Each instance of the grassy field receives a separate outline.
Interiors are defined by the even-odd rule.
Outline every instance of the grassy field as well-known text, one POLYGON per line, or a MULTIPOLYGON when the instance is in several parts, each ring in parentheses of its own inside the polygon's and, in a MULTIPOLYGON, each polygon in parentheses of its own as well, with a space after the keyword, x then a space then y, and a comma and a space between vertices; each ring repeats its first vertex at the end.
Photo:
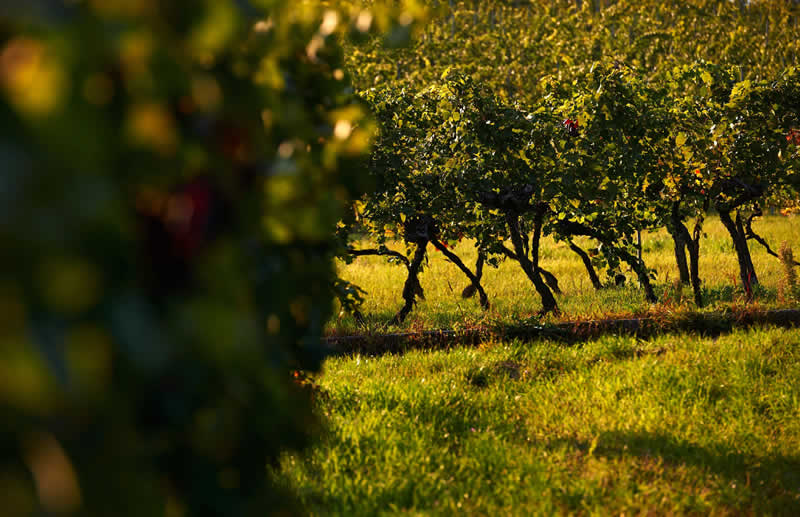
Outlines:
POLYGON ((592 515, 669 514, 740 515, 757 514, 800 515, 800 331, 754 329, 711 339, 682 335, 666 335, 650 341, 610 337, 573 347, 544 342, 532 345, 488 343, 477 349, 462 348, 447 352, 411 352, 402 356, 328 359, 319 381, 318 409, 328 428, 318 445, 304 455, 287 455, 275 474, 299 493, 313 515, 534 515, 573 514, 592 515))
MULTIPOLYGON (((649 267, 657 271, 655 283, 661 302, 653 307, 646 302, 632 273, 624 271, 629 279, 626 287, 606 289, 598 292, 593 289, 580 259, 563 243, 557 244, 549 237, 542 241, 542 266, 556 275, 565 294, 556 297, 563 313, 559 320, 596 318, 667 311, 695 310, 690 288, 680 291, 674 287, 678 276, 670 235, 663 231, 643 234, 643 257, 649 267)), ((403 325, 404 329, 452 328, 467 327, 489 323, 515 323, 533 317, 541 307, 536 291, 515 262, 505 261, 497 268, 485 268, 483 283, 492 305, 488 312, 480 309, 476 298, 464 300, 459 295, 469 281, 456 267, 431 247, 427 266, 420 278, 427 299, 420 302, 403 325)), ((383 326, 402 305, 401 293, 405 275, 405 267, 390 264, 382 257, 361 257, 350 265, 340 264, 340 275, 363 288, 367 293, 363 311, 367 317, 369 330, 378 331, 388 330, 383 326)), ((700 276, 704 283, 704 297, 710 311, 744 303, 738 283, 738 267, 730 238, 716 217, 710 217, 705 226, 706 237, 701 240, 700 276)), ((796 306, 798 302, 779 296, 778 286, 784 275, 782 264, 751 240, 753 260, 763 288, 758 290, 756 303, 766 307, 796 306)), ((786 241, 800 255, 800 217, 771 216, 755 220, 754 227, 776 249, 786 241)), ((341 334, 361 332, 350 315, 341 314, 328 325, 328 333, 341 334)), ((476 252, 470 242, 461 242, 455 250, 470 267, 474 267, 476 252)), ((404 250, 403 243, 394 243, 393 249, 404 250)))

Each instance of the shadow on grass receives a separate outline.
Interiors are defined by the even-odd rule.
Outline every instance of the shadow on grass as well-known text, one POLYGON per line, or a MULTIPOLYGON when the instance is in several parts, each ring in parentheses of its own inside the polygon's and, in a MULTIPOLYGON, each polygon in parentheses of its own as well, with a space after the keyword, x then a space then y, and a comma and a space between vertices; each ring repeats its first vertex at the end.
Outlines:
MULTIPOLYGON (((751 507, 735 509, 747 513, 800 516, 800 455, 771 454, 762 456, 747 454, 723 445, 702 446, 662 433, 612 431, 601 434, 592 454, 609 458, 636 457, 644 460, 661 458, 665 467, 684 465, 703 469, 710 474, 723 480, 723 485, 718 488, 731 492, 723 496, 721 500, 729 500, 731 505, 746 503, 751 507)), ((592 447, 589 443, 573 443, 578 449, 586 451, 592 447)))

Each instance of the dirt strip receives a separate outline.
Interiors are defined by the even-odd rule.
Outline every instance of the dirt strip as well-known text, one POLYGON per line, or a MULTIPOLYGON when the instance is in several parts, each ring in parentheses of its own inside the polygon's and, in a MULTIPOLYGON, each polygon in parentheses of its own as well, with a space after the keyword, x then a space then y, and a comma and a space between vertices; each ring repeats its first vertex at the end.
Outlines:
POLYGON ((323 339, 323 345, 332 356, 359 354, 366 355, 378 355, 403 352, 416 349, 446 349, 458 346, 474 346, 487 341, 519 340, 528 342, 548 339, 573 344, 607 335, 632 336, 646 338, 665 333, 675 332, 714 336, 730 332, 734 330, 756 326, 775 326, 789 328, 800 327, 800 310, 787 309, 768 311, 748 311, 724 313, 692 313, 669 318, 658 318, 614 319, 571 322, 542 326, 521 326, 457 330, 438 330, 402 333, 342 336, 332 336, 323 339))

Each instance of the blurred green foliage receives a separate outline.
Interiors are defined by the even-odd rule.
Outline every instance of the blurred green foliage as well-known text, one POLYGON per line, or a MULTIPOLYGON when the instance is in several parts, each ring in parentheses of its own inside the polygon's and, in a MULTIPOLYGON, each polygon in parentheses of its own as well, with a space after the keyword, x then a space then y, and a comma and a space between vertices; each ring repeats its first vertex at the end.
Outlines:
POLYGON ((4 515, 254 515, 299 513, 292 499, 265 480, 266 466, 288 448, 302 447, 319 427, 310 410, 310 395, 292 381, 292 369, 317 370, 323 356, 318 336, 332 309, 334 228, 348 202, 364 190, 359 170, 372 138, 372 122, 350 88, 337 38, 341 16, 315 2, 207 0, 203 1, 93 0, 81 2, 40 1, 0 8, 0 350, 0 496, 4 515))

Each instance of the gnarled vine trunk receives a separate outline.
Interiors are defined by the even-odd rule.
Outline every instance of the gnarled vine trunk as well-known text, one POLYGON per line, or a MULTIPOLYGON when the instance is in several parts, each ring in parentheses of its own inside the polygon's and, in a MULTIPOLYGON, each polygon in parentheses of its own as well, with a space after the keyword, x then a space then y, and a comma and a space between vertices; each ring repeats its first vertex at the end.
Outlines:
MULTIPOLYGON (((483 267, 485 262, 486 256, 483 252, 479 251, 478 253, 478 257, 476 261, 475 272, 475 276, 478 280, 480 282, 483 272, 483 267)), ((472 282, 463 289, 461 295, 463 299, 471 298, 477 291, 475 286, 472 282)))
POLYGON ((586 269, 591 282, 593 286, 596 290, 600 290, 602 288, 602 284, 596 272, 589 256, 584 250, 571 241, 570 242, 570 249, 580 257, 586 269))
POLYGON ((413 258, 409 264, 408 269, 408 275, 403 288, 402 296, 405 301, 403 306, 390 322, 390 324, 395 325, 402 323, 413 308, 416 303, 416 297, 425 298, 418 277, 426 252, 428 241, 421 238, 421 240, 416 241, 416 249, 413 258))
POLYGON ((740 279, 748 301, 751 301, 753 297, 753 286, 758 284, 758 279, 754 269, 740 215, 737 212, 736 223, 732 218, 730 214, 730 210, 718 206, 717 209, 721 222, 728 232, 732 239, 737 256, 740 272, 740 279))
POLYGON ((672 208, 670 218, 671 225, 668 225, 668 230, 673 240, 676 262, 679 273, 680 282, 683 284, 688 284, 692 281, 687 261, 686 254, 688 243, 688 230, 684 233, 678 228, 683 224, 681 215, 679 210, 680 206, 679 202, 674 202, 672 208))
POLYGON ((690 235, 688 229, 680 219, 675 223, 675 232, 681 239, 689 253, 689 268, 690 282, 693 290, 694 300, 697 307, 703 307, 701 284, 699 277, 699 248, 700 222, 695 227, 695 236, 690 235))
POLYGON ((534 216, 534 232, 530 249, 531 257, 530 260, 525 252, 525 244, 520 232, 520 218, 518 213, 510 211, 506 213, 506 220, 516 255, 521 267, 533 284, 542 301, 543 307, 539 314, 543 315, 552 312, 557 314, 560 312, 553 294, 542 278, 539 266, 539 246, 543 219, 546 205, 537 207, 534 216))
POLYGON ((671 231, 670 233, 673 239, 675 259, 679 274, 679 279, 682 284, 690 284, 690 274, 687 259, 687 243, 682 235, 678 232, 671 231))
POLYGON ((538 267, 539 274, 550 289, 556 294, 562 294, 558 281, 557 277, 550 272, 540 267, 538 267))
MULTIPOLYGON (((685 251, 688 250, 689 256, 689 265, 686 273, 693 290, 694 301, 697 307, 703 307, 701 284, 699 277, 699 259, 700 239, 703 221, 703 215, 697 217, 692 235, 684 223, 679 211, 679 205, 675 202, 671 215, 671 220, 672 226, 670 230, 676 245, 676 256, 681 274, 681 282, 686 283, 683 278, 684 274, 681 264, 681 257, 683 261, 683 268, 687 268, 685 251), (677 246, 681 246, 680 254, 677 246)), ((706 203, 703 211, 709 207, 706 203)))

